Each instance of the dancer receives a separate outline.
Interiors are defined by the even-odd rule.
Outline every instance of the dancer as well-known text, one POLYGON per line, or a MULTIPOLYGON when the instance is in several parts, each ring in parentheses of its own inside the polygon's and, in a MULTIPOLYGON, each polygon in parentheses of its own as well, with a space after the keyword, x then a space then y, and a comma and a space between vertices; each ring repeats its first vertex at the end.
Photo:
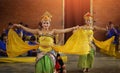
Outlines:
MULTIPOLYGON (((92 21, 91 22, 92 18, 92 15, 91 17, 90 13, 86 13, 84 16, 85 21, 85 25, 81 27, 83 28, 84 32, 88 37, 88 41, 90 46, 90 52, 88 54, 82 55, 79 56, 78 65, 79 68, 84 72, 88 72, 89 69, 92 68, 93 62, 94 60, 95 48, 93 44, 93 39, 92 41, 93 37, 93 28, 94 28, 91 23, 92 21)), ((84 38, 84 37, 83 36, 83 38, 84 38)), ((83 49, 84 49, 84 48, 83 47, 83 49)))
MULTIPOLYGON (((50 24, 52 16, 49 12, 45 12, 41 18, 42 28, 41 30, 37 29, 32 29, 22 26, 24 25, 14 24, 14 27, 17 27, 22 29, 28 32, 39 35, 40 36, 39 39, 39 47, 37 55, 35 69, 35 73, 54 73, 55 71, 55 67, 54 67, 56 62, 55 61, 55 57, 53 53, 51 53, 52 49, 52 47, 54 44, 54 40, 53 40, 55 35, 61 33, 71 32, 72 31, 78 28, 78 26, 73 27, 64 29, 54 29, 50 30, 49 28, 51 24, 50 24)), ((7 50, 8 56, 15 57, 13 56, 17 56, 27 51, 32 49, 33 48, 38 48, 38 45, 34 46, 28 46, 26 47, 25 45, 27 44, 25 44, 21 45, 22 44, 23 42, 21 41, 20 43, 20 39, 16 37, 18 36, 16 35, 15 34, 12 30, 9 32, 8 41, 8 46, 6 46, 10 49, 7 50), (11 37, 13 39, 17 38, 19 41, 19 42, 14 41, 14 42, 19 43, 18 45, 13 43, 13 46, 12 43, 13 41, 10 41, 11 37), (20 45, 23 46, 21 47, 20 48, 15 50, 11 49, 12 46, 14 49, 15 45, 17 49, 19 45, 20 46, 20 45), (12 51, 16 52, 17 50, 17 53, 11 54, 11 50, 12 51), (25 49, 21 51, 21 48, 25 48, 26 48, 28 49, 25 49), (15 35, 14 37, 11 36, 15 35), (30 47, 32 47, 30 48, 28 47, 30 47)))
MULTIPOLYGON (((82 55, 79 56, 78 65, 79 68, 84 72, 88 72, 90 68, 92 68, 94 62, 94 58, 96 47, 95 48, 93 40, 94 38, 93 39, 94 31, 93 32, 94 29, 98 30, 107 31, 105 30, 107 29, 96 26, 93 26, 92 21, 92 16, 88 11, 84 16, 85 23, 86 24, 80 27, 83 31, 83 32, 87 37, 88 38, 87 42, 89 42, 90 50, 88 54, 82 55)), ((108 46, 111 44, 109 43, 107 43, 107 45, 104 46, 108 46)), ((110 42, 114 39, 111 39, 107 42, 110 42)), ((82 38, 84 38, 83 36, 82 38)))

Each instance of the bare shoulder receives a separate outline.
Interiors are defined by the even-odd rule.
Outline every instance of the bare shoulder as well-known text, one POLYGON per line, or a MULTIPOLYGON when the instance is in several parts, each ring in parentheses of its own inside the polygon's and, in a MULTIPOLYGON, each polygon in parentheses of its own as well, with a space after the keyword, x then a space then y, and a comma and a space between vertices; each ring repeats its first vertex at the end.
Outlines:
POLYGON ((35 29, 35 30, 38 34, 39 35, 43 34, 41 33, 43 32, 39 29, 35 29))

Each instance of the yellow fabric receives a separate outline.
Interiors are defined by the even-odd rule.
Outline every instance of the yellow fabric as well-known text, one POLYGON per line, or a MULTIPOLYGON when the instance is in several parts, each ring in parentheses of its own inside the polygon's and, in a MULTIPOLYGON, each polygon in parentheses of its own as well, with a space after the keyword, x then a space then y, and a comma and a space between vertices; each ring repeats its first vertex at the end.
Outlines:
POLYGON ((22 40, 16 33, 16 32, 13 31, 15 30, 10 29, 8 34, 7 47, 7 53, 9 57, 15 57, 25 53, 29 50, 34 49, 36 49, 40 46, 38 45, 33 46, 29 45, 22 40))
POLYGON ((107 55, 112 56, 116 56, 115 45, 116 44, 111 44, 109 50, 107 51, 101 49, 100 52, 101 52, 107 55))
POLYGON ((115 44, 111 44, 108 54, 111 56, 116 56, 116 53, 115 44))
POLYGON ((40 45, 37 45, 33 46, 29 45, 23 41, 22 40, 16 33, 17 32, 14 32, 11 28, 9 31, 7 45, 7 53, 9 57, 15 57, 25 53, 30 50, 32 49, 36 49, 40 48, 41 51, 47 52, 52 50, 51 46, 51 44, 52 46, 54 41, 52 37, 46 36, 41 36, 39 39, 40 45))
POLYGON ((109 39, 105 41, 99 41, 95 39, 94 40, 94 41, 97 47, 98 46, 100 48, 100 52, 104 53, 104 54, 118 58, 120 58, 120 53, 116 51, 115 44, 111 43, 113 42, 115 37, 114 36, 109 39))
POLYGON ((101 50, 108 51, 110 50, 110 47, 114 39, 114 36, 109 39, 105 41, 99 41, 94 38, 93 40, 94 40, 95 45, 99 47, 101 50))
POLYGON ((21 57, 11 58, 7 57, 9 58, 0 58, 0 62, 5 62, 9 63, 18 62, 27 62, 32 63, 30 62, 35 62, 35 57, 21 57))
POLYGON ((9 57, 15 57, 27 52, 28 51, 32 49, 36 49, 35 48, 37 49, 39 47, 41 51, 47 52, 51 50, 52 48, 57 51, 68 54, 75 54, 79 55, 88 54, 90 49, 89 43, 90 39, 92 39, 91 37, 89 40, 90 34, 93 35, 93 32, 90 30, 86 30, 80 29, 75 31, 77 32, 74 32, 72 36, 68 39, 65 45, 61 46, 53 45, 53 41, 54 42, 52 37, 42 36, 39 38, 40 43, 40 47, 39 45, 31 46, 24 42, 22 40, 11 28, 9 31, 8 37, 7 48, 7 53, 9 57))
MULTIPOLYGON (((1 59, 0 57, 0 62, 5 62, 9 63, 20 62, 33 63, 35 62, 36 58, 37 57, 18 57, 14 58, 6 57, 2 57, 1 59)), ((66 62, 67 62, 67 56, 63 55, 65 56, 61 56, 63 61, 66 62)))
POLYGON ((63 53, 72 54, 82 55, 87 54, 89 53, 90 49, 89 43, 90 39, 91 39, 93 38, 89 36, 92 35, 93 35, 93 31, 92 30, 88 30, 81 29, 77 30, 76 30, 73 34, 67 41, 65 44, 66 45, 60 46, 55 45, 57 46, 53 46, 53 47, 55 50, 63 53))
POLYGON ((83 30, 87 33, 85 34, 88 34, 88 39, 89 43, 91 41, 93 41, 93 31, 91 30, 83 30))
POLYGON ((39 48, 41 51, 48 52, 52 50, 52 47, 51 47, 54 43, 54 41, 52 37, 48 36, 41 36, 39 39, 40 45, 42 46, 39 46, 39 48), (43 48, 43 46, 44 46, 44 47, 43 48))

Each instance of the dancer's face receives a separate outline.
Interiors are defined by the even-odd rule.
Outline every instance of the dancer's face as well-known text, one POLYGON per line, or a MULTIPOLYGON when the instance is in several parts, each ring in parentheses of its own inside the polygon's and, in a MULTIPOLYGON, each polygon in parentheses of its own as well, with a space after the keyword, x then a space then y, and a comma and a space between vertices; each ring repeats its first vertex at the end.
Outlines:
POLYGON ((86 22, 84 23, 88 24, 92 24, 92 19, 90 18, 84 21, 86 22))
POLYGON ((42 22, 42 26, 45 30, 47 27, 47 30, 50 26, 50 21, 44 21, 42 22))

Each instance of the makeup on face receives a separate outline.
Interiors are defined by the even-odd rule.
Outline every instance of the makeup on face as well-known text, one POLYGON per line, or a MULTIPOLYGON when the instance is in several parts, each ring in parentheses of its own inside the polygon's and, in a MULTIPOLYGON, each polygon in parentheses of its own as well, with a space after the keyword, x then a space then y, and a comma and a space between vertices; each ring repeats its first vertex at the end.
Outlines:
POLYGON ((43 21, 42 24, 43 27, 49 27, 50 25, 50 21, 43 21))

